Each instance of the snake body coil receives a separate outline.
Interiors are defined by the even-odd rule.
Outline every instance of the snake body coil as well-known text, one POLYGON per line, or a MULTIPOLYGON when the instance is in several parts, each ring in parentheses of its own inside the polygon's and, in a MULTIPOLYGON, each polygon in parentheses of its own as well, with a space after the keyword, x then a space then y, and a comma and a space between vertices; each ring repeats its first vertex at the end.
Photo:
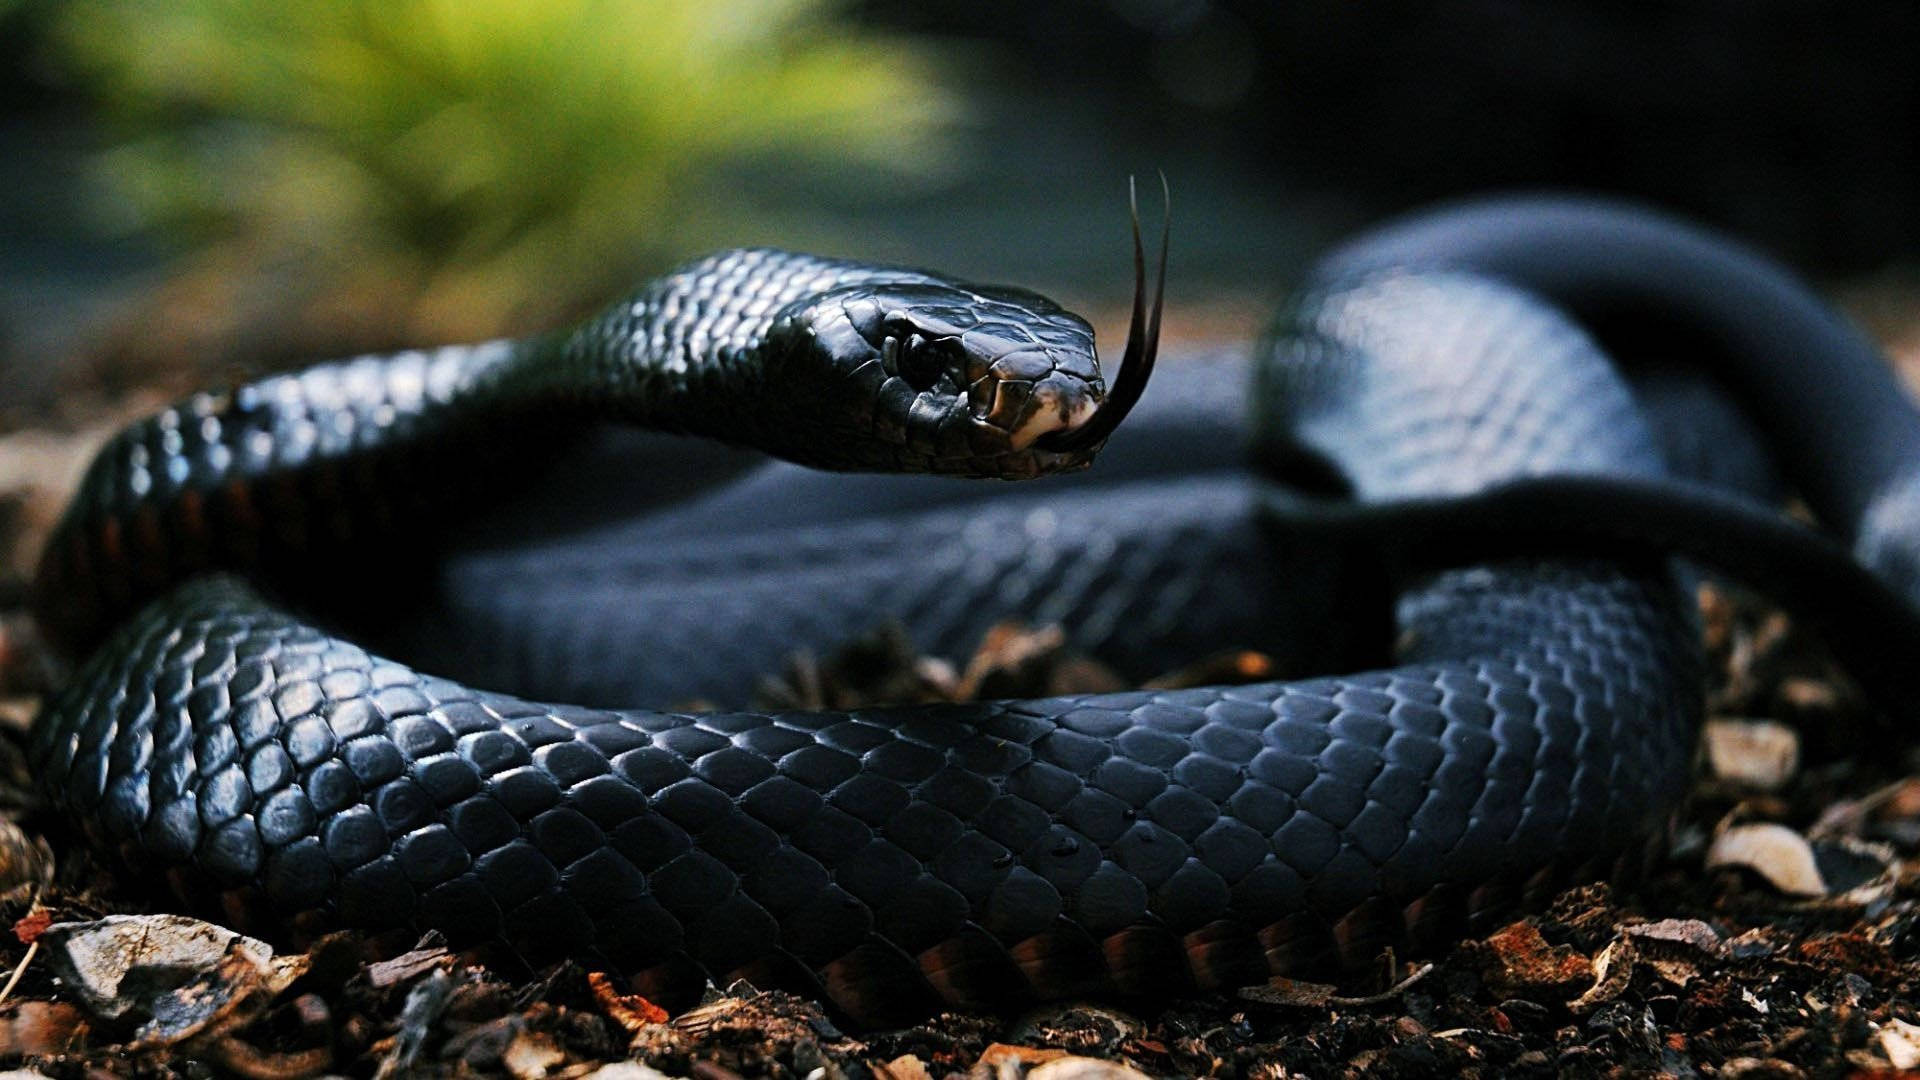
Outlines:
POLYGON ((863 1020, 1069 993, 1169 994, 1368 958, 1383 944, 1432 944, 1567 878, 1638 860, 1684 783, 1701 701, 1696 635, 1659 543, 1661 505, 1738 533, 1752 518, 1662 492, 1683 451, 1598 344, 1653 316, 1756 405, 1798 487, 1889 580, 1902 580, 1920 428, 1868 345, 1763 261, 1660 218, 1602 204, 1543 202, 1464 208, 1360 241, 1324 264, 1258 358, 1255 471, 1193 444, 1193 418, 1144 408, 1135 464, 977 501, 969 489, 812 478, 775 465, 636 518, 455 556, 421 588, 440 514, 507 495, 457 483, 480 460, 517 461, 598 415, 735 438, 812 464, 1019 476, 1083 466, 1108 435, 1087 326, 1033 295, 760 251, 722 255, 673 276, 569 336, 349 361, 195 400, 128 431, 104 452, 49 551, 41 580, 45 621, 93 655, 35 726, 32 754, 47 792, 104 848, 236 920, 440 928, 463 942, 498 938, 529 958, 583 956, 670 1000, 734 974, 814 990, 863 1020), (1029 701, 784 714, 618 711, 536 704, 420 672, 317 627, 210 569, 255 567, 273 589, 352 624, 353 605, 326 602, 376 551, 422 549, 381 587, 443 618, 414 633, 396 610, 370 620, 386 639, 525 692, 717 694, 795 639, 845 637, 890 614, 942 646, 1013 610, 1063 623, 1077 642, 1133 670, 1231 628, 1344 656, 1393 647, 1389 668, 1282 683, 1029 701), (1637 541, 1555 556, 1509 543, 1494 562, 1469 566, 1473 539, 1498 540, 1502 491, 1554 495, 1558 483, 1595 515, 1547 532, 1637 541), (1651 506, 1645 526, 1605 518, 1651 506))

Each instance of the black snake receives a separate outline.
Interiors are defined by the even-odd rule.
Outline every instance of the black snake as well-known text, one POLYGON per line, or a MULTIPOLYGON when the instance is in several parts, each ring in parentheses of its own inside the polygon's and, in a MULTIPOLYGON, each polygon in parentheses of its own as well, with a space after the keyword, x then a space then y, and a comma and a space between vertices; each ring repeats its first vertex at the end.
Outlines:
POLYGON ((243 926, 438 927, 459 942, 501 941, 532 961, 572 954, 668 1001, 733 975, 816 991, 863 1020, 1077 993, 1167 995, 1369 958, 1383 945, 1433 945, 1560 882, 1638 861, 1685 782, 1702 699, 1697 633, 1668 554, 1683 549, 1741 571, 1821 617, 1873 686, 1920 636, 1898 589, 1914 591, 1920 424, 1872 347, 1780 270, 1734 245, 1648 213, 1598 202, 1516 200, 1453 208, 1369 235, 1322 261, 1255 358, 1250 422, 1239 364, 1177 364, 1118 433, 1151 368, 1159 315, 1140 288, 1119 384, 1103 387, 1088 325, 1038 296, 925 274, 753 249, 692 263, 572 331, 535 339, 348 360, 189 400, 124 431, 101 453, 46 553, 39 584, 42 621, 87 660, 34 727, 32 760, 46 791, 106 851, 243 926), (1387 664, 1361 673, 1246 686, 815 713, 614 711, 525 700, 738 700, 743 683, 795 645, 825 646, 890 617, 929 648, 953 650, 1008 613, 1061 623, 1075 643, 1136 675, 1232 642, 1266 648, 1303 673, 1387 664), (603 432, 600 418, 709 435, 817 466, 1019 477, 1077 469, 1111 441, 1099 468, 1014 489, 759 465, 707 444, 603 432), (1862 558, 1709 485, 1775 497, 1749 417, 1789 482, 1862 558))

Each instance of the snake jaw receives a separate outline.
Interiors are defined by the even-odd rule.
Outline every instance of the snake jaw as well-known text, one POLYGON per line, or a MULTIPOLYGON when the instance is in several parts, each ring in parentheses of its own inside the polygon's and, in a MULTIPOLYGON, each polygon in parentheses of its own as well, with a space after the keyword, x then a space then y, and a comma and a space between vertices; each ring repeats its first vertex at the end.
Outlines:
POLYGON ((1045 388, 1038 388, 1030 400, 1034 406, 1025 418, 1008 431, 1009 445, 1016 451, 1028 450, 1040 440, 1057 432, 1078 430, 1088 424, 1102 407, 1087 394, 1066 392, 1051 393, 1045 388))
POLYGON ((1088 419, 1070 427, 1043 435, 1035 444, 1036 448, 1065 453, 1095 450, 1109 437, 1140 399, 1156 362, 1163 305, 1168 243, 1170 236, 1170 193, 1165 176, 1160 174, 1165 209, 1154 291, 1150 314, 1146 300, 1145 262, 1134 181, 1129 178, 1129 199, 1132 230, 1135 289, 1127 345, 1104 402, 1088 419))

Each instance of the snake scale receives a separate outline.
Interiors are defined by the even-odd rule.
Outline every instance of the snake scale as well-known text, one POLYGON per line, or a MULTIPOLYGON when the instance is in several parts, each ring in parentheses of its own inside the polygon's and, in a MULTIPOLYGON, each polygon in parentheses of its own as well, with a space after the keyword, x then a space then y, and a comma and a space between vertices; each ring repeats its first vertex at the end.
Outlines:
POLYGON ((1871 677, 1912 641, 1920 424, 1871 346, 1777 267, 1733 244, 1641 209, 1575 199, 1505 199, 1444 209, 1364 236, 1322 260, 1249 365, 1227 363, 1172 365, 1125 426, 1156 351, 1136 236, 1134 329, 1117 380, 1101 379, 1089 325, 1036 295, 908 271, 759 250, 727 252, 682 268, 571 331, 517 341, 357 358, 193 398, 127 429, 102 451, 43 557, 41 619, 84 662, 34 726, 31 759, 45 790, 103 852, 246 928, 409 927, 507 946, 532 962, 576 956, 669 1003, 733 976, 819 993, 864 1022, 1071 994, 1168 995, 1368 960, 1383 946, 1433 946, 1564 882, 1637 864, 1684 786, 1702 702, 1700 649, 1676 549, 1722 563, 1825 613, 1871 677), (824 647, 895 617, 926 647, 952 649, 1008 614, 1062 623, 1073 642, 1134 675, 1232 643, 1269 648, 1300 678, 1253 685, 830 712, 657 711, 607 708, 628 699, 737 701, 745 681, 796 643, 824 647), (600 420, 703 434, 816 467, 1050 478, 1007 490, 926 478, 817 473, 686 440, 607 434, 600 420), (1742 499, 1778 497, 1773 465, 1840 539, 1828 541, 1742 499))

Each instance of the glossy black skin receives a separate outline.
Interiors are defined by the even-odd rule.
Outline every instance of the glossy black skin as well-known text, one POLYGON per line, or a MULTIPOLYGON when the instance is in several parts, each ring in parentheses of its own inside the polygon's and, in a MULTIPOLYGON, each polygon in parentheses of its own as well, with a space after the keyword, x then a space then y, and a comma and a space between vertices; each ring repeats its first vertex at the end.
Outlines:
MULTIPOLYGON (((1353 652, 1393 649, 1375 671, 1247 686, 841 713, 698 713, 541 705, 429 675, 329 633, 227 578, 189 582, 128 618, 35 726, 35 771, 105 850, 172 881, 189 900, 269 924, 439 927, 462 941, 501 940, 531 959, 579 955, 670 1001, 735 974, 821 992, 861 1020, 1075 993, 1167 995, 1371 959, 1380 946, 1428 946, 1568 879, 1637 863, 1683 785, 1702 701, 1696 636, 1664 553, 1735 554, 1761 510, 1689 500, 1672 482, 1672 443, 1584 326, 1577 287, 1538 295, 1531 283, 1603 236, 1642 300, 1685 323, 1692 289, 1767 307, 1783 349, 1720 334, 1715 308, 1696 320, 1725 381, 1798 379, 1816 364, 1827 406, 1871 414, 1874 431, 1920 430, 1858 338, 1764 261, 1660 217, 1603 204, 1552 202, 1462 208, 1429 221, 1445 244, 1393 229, 1337 253, 1262 348, 1254 464, 1233 468, 1187 434, 1156 443, 1131 479, 968 501, 921 489, 819 486, 796 473, 735 480, 746 505, 707 515, 700 498, 611 527, 529 542, 524 577, 448 576, 449 594, 516 626, 526 662, 475 671, 514 686, 584 670, 704 665, 727 668, 736 642, 864 631, 881 614, 942 629, 1001 605, 1055 619, 1096 652, 1221 629, 1239 593, 1249 625, 1312 614, 1297 639, 1353 637, 1353 652), (1593 522, 1538 513, 1561 493, 1593 500, 1593 522), (1511 256, 1482 271, 1494 240, 1511 256)), ((765 336, 790 297, 750 317, 638 303, 595 323, 540 372, 483 379, 490 423, 521 399, 548 410, 586 391, 613 343, 644 341, 660 367, 613 375, 615 411, 647 420, 685 389, 688 429, 718 423, 726 406, 695 393, 704 378, 764 404, 765 336), (670 376, 694 342, 708 360, 694 380, 670 376)), ((922 366, 911 337, 950 342, 961 317, 940 300, 908 326, 856 287, 804 319, 833 358, 896 344, 888 380, 962 384, 966 368, 922 366)), ((102 493, 98 476, 68 523, 67 541, 106 557, 106 542, 76 534, 108 520, 137 536, 142 501, 102 493)), ((977 403, 930 410, 928 461, 978 462, 942 433, 977 403)), ((1840 511, 1888 504, 1874 492, 1907 472, 1873 466, 1828 504, 1840 511)), ((222 477, 175 421, 136 437, 222 477)), ((167 577, 207 563, 179 524, 160 531, 167 577)), ((1794 428, 1779 445, 1846 455, 1846 433, 1794 428)), ((1906 541, 1869 512, 1840 528, 1888 545, 1906 541)), ((734 431, 784 439, 778 420, 743 415, 734 431)), ((1842 559, 1817 543, 1785 542, 1781 558, 1842 559)), ((1750 576, 1794 578, 1796 566, 1762 557, 1750 576)), ((670 282, 643 296, 704 295, 670 282)), ((1836 589, 1879 588, 1841 574, 1836 589)))
POLYGON ((1100 444, 1063 452, 1036 443, 1033 432, 1094 412, 1105 394, 1089 325, 1044 298, 1022 290, 951 282, 920 271, 759 249, 712 255, 660 278, 573 329, 519 340, 352 358, 189 399, 121 431, 97 456, 43 557, 36 582, 41 619, 75 653, 95 644, 114 620, 190 573, 221 569, 253 571, 281 581, 314 580, 313 595, 333 593, 366 562, 411 558, 441 531, 435 524, 528 477, 593 423, 609 419, 758 447, 815 467, 1016 479, 1085 467, 1100 444))

